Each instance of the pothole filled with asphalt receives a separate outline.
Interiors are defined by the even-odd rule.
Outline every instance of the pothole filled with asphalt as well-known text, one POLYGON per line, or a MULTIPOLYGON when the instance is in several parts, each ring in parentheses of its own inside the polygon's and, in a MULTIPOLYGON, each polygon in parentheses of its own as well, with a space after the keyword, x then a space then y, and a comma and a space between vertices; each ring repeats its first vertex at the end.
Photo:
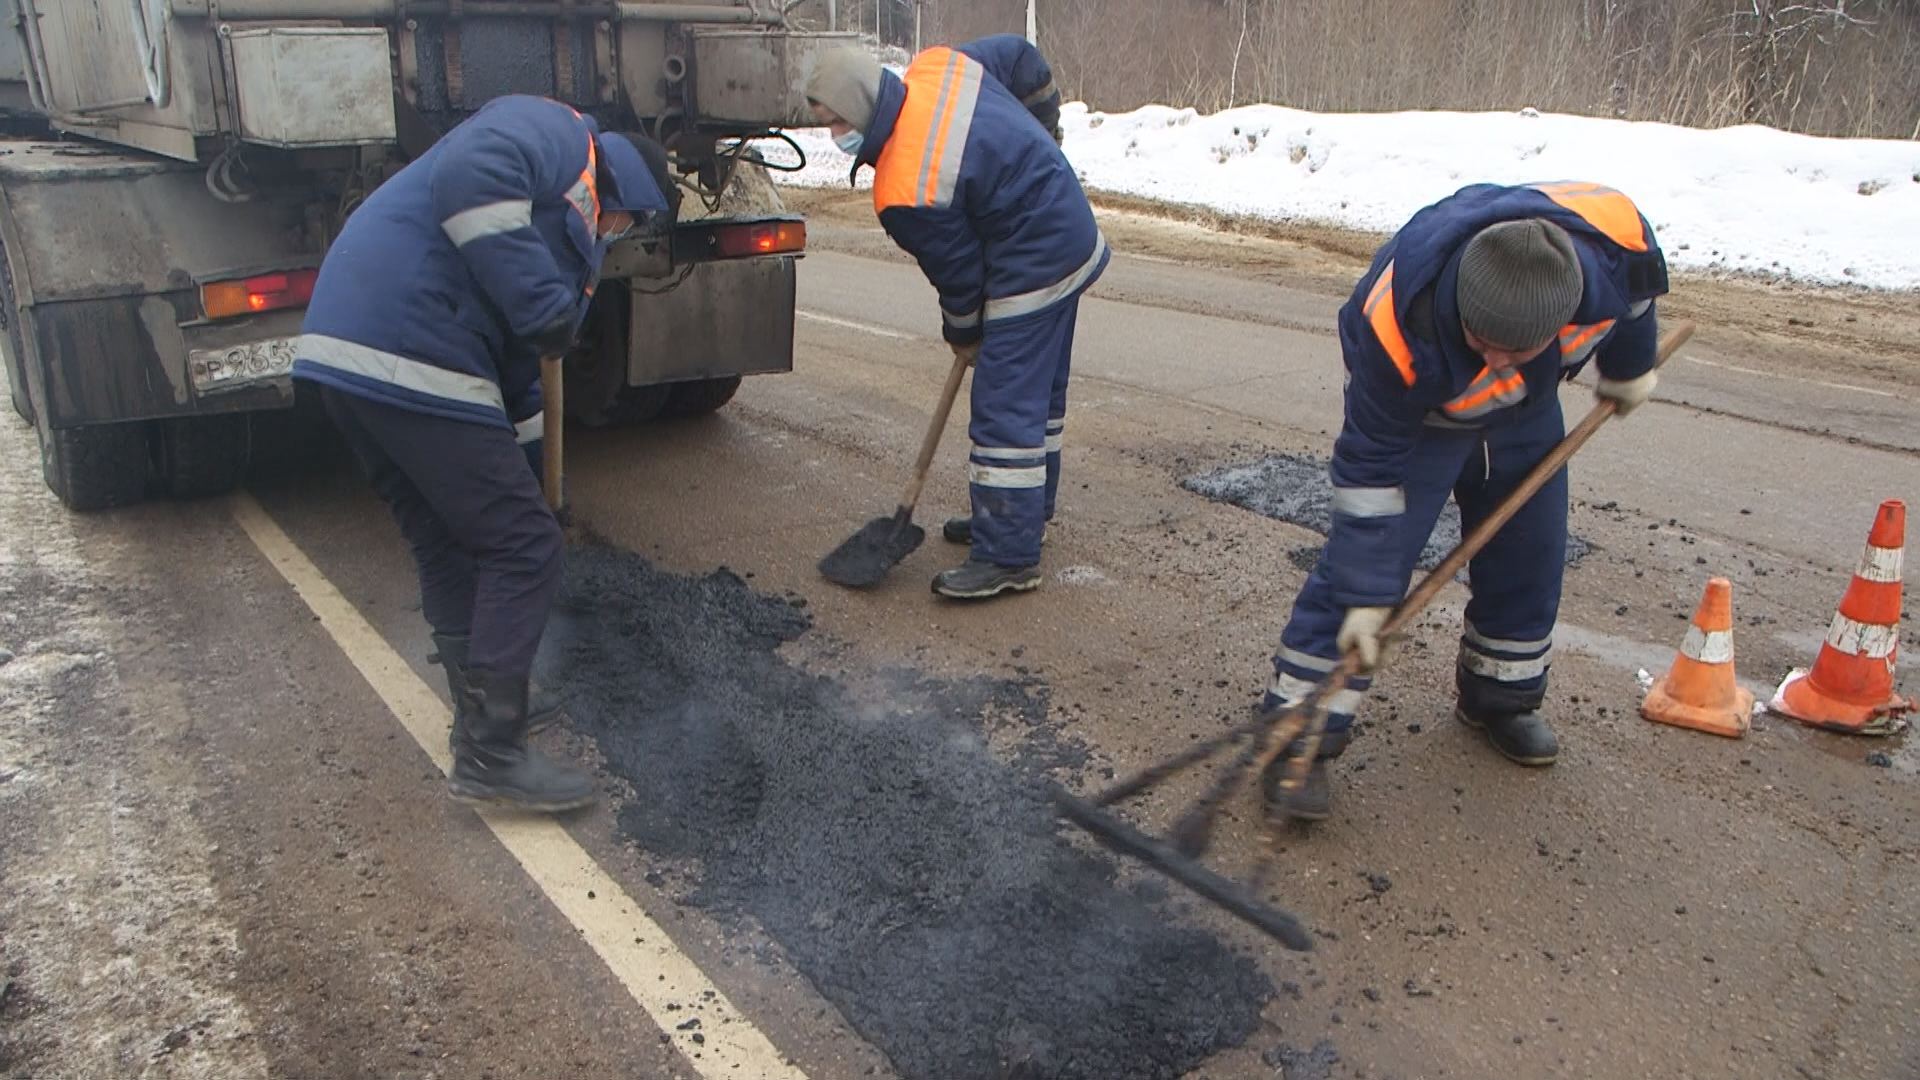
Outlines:
POLYGON ((791 664, 777 650, 811 628, 798 602, 762 595, 726 569, 698 578, 664 573, 632 553, 588 545, 570 552, 565 591, 554 615, 543 679, 564 693, 571 721, 634 792, 617 819, 621 832, 645 851, 695 864, 687 900, 722 917, 749 916, 778 941, 794 965, 904 1077, 928 1080, 1175 1078, 1252 1036, 1274 987, 1251 959, 1169 910, 1154 882, 1128 887, 1110 860, 1070 841, 1035 783, 1046 770, 1085 756, 1049 719, 1045 685, 988 678, 935 679, 910 671, 880 672, 881 702, 791 664), (1022 750, 1005 762, 986 747, 1010 725, 1022 750))
MULTIPOLYGON (((1182 487, 1209 499, 1237 506, 1268 518, 1304 527, 1326 536, 1330 530, 1332 489, 1327 458, 1278 453, 1248 462, 1224 466, 1186 477, 1181 482, 1182 487)), ((1422 570, 1432 570, 1462 539, 1461 519, 1457 506, 1449 499, 1423 549, 1417 567, 1422 570)), ((1318 557, 1321 545, 1307 545, 1289 551, 1289 560, 1302 570, 1310 570, 1318 557)), ((1566 555, 1568 566, 1578 562, 1592 547, 1584 538, 1569 533, 1566 555)))

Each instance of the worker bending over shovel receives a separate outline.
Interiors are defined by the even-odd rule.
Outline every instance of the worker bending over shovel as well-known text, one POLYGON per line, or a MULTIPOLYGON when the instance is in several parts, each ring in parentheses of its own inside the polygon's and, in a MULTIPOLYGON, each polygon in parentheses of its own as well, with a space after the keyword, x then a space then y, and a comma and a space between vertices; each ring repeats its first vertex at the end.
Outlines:
POLYGON ((1079 298, 1104 272, 1110 253, 1077 177, 1058 146, 1059 97, 1044 58, 1024 39, 1002 34, 957 49, 935 48, 919 54, 900 78, 862 50, 844 49, 822 56, 807 90, 816 116, 860 167, 874 167, 874 203, 884 230, 917 261, 939 294, 944 337, 957 353, 973 358, 970 477, 971 516, 946 522, 944 536, 972 547, 965 563, 934 578, 933 591, 951 598, 980 599, 1038 587, 1042 540, 1058 494, 1068 379, 1079 298))
POLYGON ((557 713, 559 706, 531 700, 530 672, 560 578, 563 536, 531 465, 542 412, 538 361, 567 351, 586 312, 608 247, 646 214, 670 218, 677 201, 664 150, 642 137, 601 133, 596 123, 557 101, 517 96, 493 101, 375 191, 353 214, 323 263, 297 352, 294 377, 318 385, 325 407, 409 542, 419 571, 422 604, 454 702, 450 793, 459 799, 553 812, 588 804, 595 794, 586 774, 546 759, 526 745, 528 732, 557 713))
MULTIPOLYGON (((1270 817, 1318 820, 1329 814, 1327 762, 1347 748, 1354 716, 1383 653, 1382 632, 1451 493, 1470 532, 1565 435, 1557 387, 1593 358, 1599 370, 1596 392, 1626 415, 1650 397, 1657 379, 1655 298, 1667 292, 1667 266, 1649 225, 1626 195, 1588 183, 1554 183, 1516 187, 1473 185, 1417 213, 1379 252, 1338 317, 1346 373, 1345 418, 1331 458, 1332 524, 1326 545, 1296 601, 1262 708, 1280 711, 1303 700, 1347 652, 1356 654, 1361 674, 1326 702, 1326 729, 1303 785, 1289 792, 1281 782, 1287 754, 1268 768, 1263 785, 1270 817)), ((1558 737, 1538 712, 1545 696, 1567 544, 1568 486, 1562 469, 1469 564, 1470 594, 1456 663, 1457 720, 1483 731, 1497 751, 1525 766, 1551 766, 1558 753, 1558 737)))

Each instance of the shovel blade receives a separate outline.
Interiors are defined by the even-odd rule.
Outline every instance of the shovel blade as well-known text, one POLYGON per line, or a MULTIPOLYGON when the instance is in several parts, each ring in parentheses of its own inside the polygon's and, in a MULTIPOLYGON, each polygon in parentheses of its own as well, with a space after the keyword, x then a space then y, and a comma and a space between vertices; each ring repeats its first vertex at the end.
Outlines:
POLYGON ((822 560, 819 565, 820 572, 830 581, 850 588, 866 588, 878 584, 892 568, 922 545, 926 531, 920 526, 891 517, 881 517, 871 521, 822 560))

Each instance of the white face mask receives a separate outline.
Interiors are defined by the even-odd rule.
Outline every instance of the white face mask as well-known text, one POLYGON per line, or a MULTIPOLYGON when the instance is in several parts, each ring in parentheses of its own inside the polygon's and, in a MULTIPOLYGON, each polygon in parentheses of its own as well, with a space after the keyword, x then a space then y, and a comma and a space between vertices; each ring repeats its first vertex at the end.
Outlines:
POLYGON ((846 133, 835 137, 834 142, 836 146, 849 155, 857 157, 864 144, 864 134, 856 130, 850 130, 846 133))

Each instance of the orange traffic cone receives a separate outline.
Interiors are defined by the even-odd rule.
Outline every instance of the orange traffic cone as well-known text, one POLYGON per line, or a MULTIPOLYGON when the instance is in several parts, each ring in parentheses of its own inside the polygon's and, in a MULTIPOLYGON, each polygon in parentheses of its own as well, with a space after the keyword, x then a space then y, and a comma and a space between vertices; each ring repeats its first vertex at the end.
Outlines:
POLYGON ((1781 685, 1769 708, 1807 724, 1847 733, 1890 734, 1905 727, 1904 715, 1917 705, 1893 692, 1902 599, 1901 571, 1903 558, 1905 506, 1902 501, 1890 500, 1880 506, 1862 561, 1841 601, 1825 641, 1810 671, 1793 670, 1781 685))
POLYGON ((1639 711, 1648 720, 1734 738, 1744 737, 1750 727, 1755 695, 1736 684, 1732 630, 1732 586, 1726 578, 1713 578, 1709 582, 1669 673, 1651 688, 1639 711))

